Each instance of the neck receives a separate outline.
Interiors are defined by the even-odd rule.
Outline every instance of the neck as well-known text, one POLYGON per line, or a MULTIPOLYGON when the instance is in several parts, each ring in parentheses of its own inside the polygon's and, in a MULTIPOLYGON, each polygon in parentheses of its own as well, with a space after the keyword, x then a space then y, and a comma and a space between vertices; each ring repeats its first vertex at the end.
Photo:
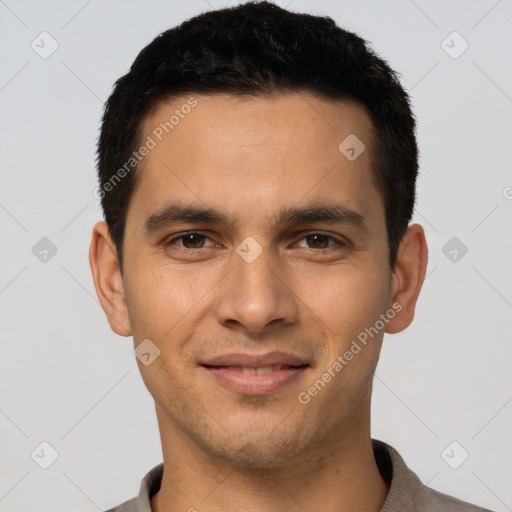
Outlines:
POLYGON ((321 449, 317 446, 311 449, 311 453, 303 453, 279 467, 265 468, 244 467, 208 455, 179 431, 168 427, 159 417, 164 461, 164 471, 160 490, 151 500, 152 512, 171 512, 177 510, 203 512, 233 512, 241 510, 252 512, 265 512, 317 510, 321 507, 323 512, 380 512, 390 487, 380 474, 374 458, 371 442, 368 419, 365 428, 352 429, 351 434, 341 433, 335 439, 322 441, 321 449))

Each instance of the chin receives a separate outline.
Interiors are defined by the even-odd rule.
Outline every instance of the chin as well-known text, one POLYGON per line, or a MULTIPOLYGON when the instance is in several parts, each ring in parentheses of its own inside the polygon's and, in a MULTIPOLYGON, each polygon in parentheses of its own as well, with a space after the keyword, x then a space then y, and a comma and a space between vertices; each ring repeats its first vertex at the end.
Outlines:
POLYGON ((289 446, 285 445, 278 447, 274 446, 270 447, 262 444, 256 444, 249 441, 240 448, 234 448, 232 452, 225 450, 218 454, 228 461, 235 465, 250 468, 266 469, 280 467, 290 464, 298 453, 300 453, 296 446, 289 446))
POLYGON ((307 433, 303 427, 286 430, 278 424, 274 426, 268 425, 249 428, 240 428, 224 439, 218 439, 214 442, 202 440, 203 448, 208 451, 214 456, 222 459, 234 465, 250 468, 269 468, 280 467, 290 464, 311 445, 316 443, 308 439, 307 433))

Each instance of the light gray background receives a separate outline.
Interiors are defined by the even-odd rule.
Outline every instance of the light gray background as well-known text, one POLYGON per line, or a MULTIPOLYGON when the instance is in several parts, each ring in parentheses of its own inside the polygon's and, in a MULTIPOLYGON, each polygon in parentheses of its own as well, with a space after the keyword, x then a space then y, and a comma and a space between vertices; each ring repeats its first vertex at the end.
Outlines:
MULTIPOLYGON (((0 362, 0 511, 47 512, 59 510, 102 511, 138 494, 141 477, 162 458, 153 402, 142 381, 133 354, 132 339, 113 335, 96 298, 87 260, 92 224, 102 216, 95 196, 95 143, 103 105, 115 80, 126 72, 139 50, 162 31, 202 11, 227 4, 221 1, 40 1, 0 0, 0 170, 1 267, 0 272, 1 357, 0 362), (30 456, 43 440, 51 444, 60 455, 48 469, 42 469, 30 456), (49 32, 60 47, 44 60, 30 46, 43 30, 49 32), (44 236, 56 245, 58 252, 44 264, 32 253, 33 246, 44 236)), ((512 510, 512 379, 511 375, 512 251, 511 234, 512 204, 511 142, 512 138, 512 0, 451 1, 364 1, 292 0, 290 10, 330 15, 342 26, 360 33, 402 76, 402 82, 411 95, 417 119, 421 164, 415 221, 424 225, 430 250, 428 271, 413 325, 402 333, 386 337, 375 381, 372 434, 396 447, 425 484, 496 511, 512 510), (456 440, 470 456, 457 470, 447 464, 440 453, 456 440), (470 45, 457 59, 447 54, 441 43, 456 30, 470 45), (457 262, 451 261, 441 249, 455 236, 469 249, 457 262)), ((450 38, 446 42, 453 55, 462 49, 463 40, 450 38)), ((462 455, 448 450, 452 464, 462 455)))

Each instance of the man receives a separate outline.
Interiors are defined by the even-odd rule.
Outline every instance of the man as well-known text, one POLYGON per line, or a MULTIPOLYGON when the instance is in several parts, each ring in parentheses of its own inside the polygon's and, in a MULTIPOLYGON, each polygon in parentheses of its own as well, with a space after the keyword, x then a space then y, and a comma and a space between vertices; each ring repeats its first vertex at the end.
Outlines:
POLYGON ((112 510, 121 512, 236 511, 470 511, 484 510, 426 488, 391 446, 370 438, 371 387, 384 333, 399 333, 411 323, 427 265, 427 246, 422 226, 411 224, 418 167, 415 124, 407 96, 392 70, 356 35, 337 27, 331 19, 292 13, 271 4, 250 2, 239 7, 204 13, 159 36, 139 54, 128 74, 119 79, 106 106, 98 148, 99 192, 106 221, 95 225, 89 255, 96 290, 113 331, 133 338, 142 378, 155 401, 164 461, 144 477, 139 496, 112 510))

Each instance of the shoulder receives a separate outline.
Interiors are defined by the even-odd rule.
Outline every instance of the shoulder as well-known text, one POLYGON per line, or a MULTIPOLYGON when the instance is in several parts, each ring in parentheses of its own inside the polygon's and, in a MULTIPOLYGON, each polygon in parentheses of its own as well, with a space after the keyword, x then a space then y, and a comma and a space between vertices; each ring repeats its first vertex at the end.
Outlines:
POLYGON ((140 488, 139 495, 117 506, 104 512, 151 512, 151 497, 158 492, 160 488, 163 474, 163 463, 160 463, 149 471, 144 477, 141 483, 140 488))
POLYGON ((477 506, 442 493, 428 487, 422 487, 424 488, 422 499, 426 507, 427 508, 421 509, 427 512, 490 512, 492 511, 477 506))
POLYGON ((104 512, 139 512, 138 506, 137 504, 138 498, 134 498, 127 501, 122 504, 110 509, 104 512))
POLYGON ((376 462, 382 476, 389 484, 389 491, 381 512, 419 512, 491 512, 490 510, 479 507, 432 489, 423 484, 416 474, 408 468, 401 456, 393 447, 381 441, 372 439, 373 450, 376 462))

